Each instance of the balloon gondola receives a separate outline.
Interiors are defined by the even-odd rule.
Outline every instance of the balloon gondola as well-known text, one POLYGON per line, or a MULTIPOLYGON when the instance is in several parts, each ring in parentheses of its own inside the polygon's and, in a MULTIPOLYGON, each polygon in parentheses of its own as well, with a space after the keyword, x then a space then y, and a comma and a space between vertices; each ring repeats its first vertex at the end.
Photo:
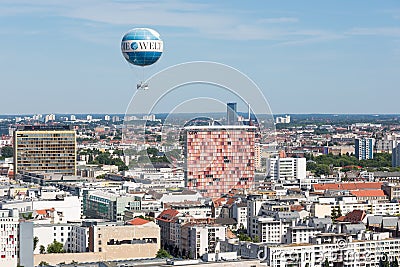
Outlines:
MULTIPOLYGON (((153 64, 158 61, 162 54, 163 50, 163 43, 158 32, 152 29, 146 28, 135 28, 126 33, 123 37, 121 43, 121 50, 124 57, 129 63, 135 66, 145 67, 153 64)), ((136 85, 138 90, 147 90, 149 85, 142 81, 136 85)))

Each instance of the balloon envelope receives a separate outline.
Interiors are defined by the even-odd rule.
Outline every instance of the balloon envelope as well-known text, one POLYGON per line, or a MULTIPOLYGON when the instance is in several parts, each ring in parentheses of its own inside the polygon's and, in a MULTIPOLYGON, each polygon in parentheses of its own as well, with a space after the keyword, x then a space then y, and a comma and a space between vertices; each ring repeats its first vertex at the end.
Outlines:
POLYGON ((130 63, 134 65, 141 66, 146 66, 150 65, 154 63, 161 57, 163 50, 163 42, 160 37, 159 33, 152 29, 146 28, 135 28, 125 34, 122 39, 121 46, 121 50, 126 60, 130 63))

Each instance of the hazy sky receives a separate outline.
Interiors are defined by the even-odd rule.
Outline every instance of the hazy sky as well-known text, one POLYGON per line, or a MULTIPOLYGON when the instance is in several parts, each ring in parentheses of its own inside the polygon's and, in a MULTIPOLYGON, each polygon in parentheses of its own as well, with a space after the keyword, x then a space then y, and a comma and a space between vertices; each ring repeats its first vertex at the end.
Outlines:
POLYGON ((250 77, 262 90, 269 102, 273 113, 400 113, 399 103, 400 95, 400 1, 319 1, 164 1, 133 1, 71 0, 65 1, 43 0, 0 0, 0 79, 1 97, 0 114, 39 113, 124 113, 135 90, 137 80, 155 73, 171 65, 194 60, 216 61, 236 68, 250 77), (120 53, 120 40, 124 33, 133 27, 151 27, 158 31, 164 41, 164 53, 159 62, 145 71, 129 66, 120 53))

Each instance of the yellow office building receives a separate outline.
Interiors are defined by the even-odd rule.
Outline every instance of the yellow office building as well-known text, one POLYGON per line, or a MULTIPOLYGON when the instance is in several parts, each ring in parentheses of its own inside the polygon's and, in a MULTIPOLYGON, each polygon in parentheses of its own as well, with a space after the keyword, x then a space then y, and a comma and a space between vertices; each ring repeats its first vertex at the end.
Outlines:
POLYGON ((67 175, 76 175, 76 133, 68 126, 23 126, 16 129, 14 133, 14 172, 15 174, 27 171, 39 171, 59 173, 67 175))

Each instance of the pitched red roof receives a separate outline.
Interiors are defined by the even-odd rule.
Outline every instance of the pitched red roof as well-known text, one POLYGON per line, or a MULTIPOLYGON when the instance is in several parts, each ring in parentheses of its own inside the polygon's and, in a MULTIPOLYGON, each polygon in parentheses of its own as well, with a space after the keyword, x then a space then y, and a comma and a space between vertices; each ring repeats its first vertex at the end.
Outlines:
POLYGON ((143 225, 150 222, 150 221, 137 217, 138 218, 135 218, 127 222, 127 224, 134 225, 143 225))
POLYGON ((383 182, 352 182, 350 183, 339 183, 319 184, 315 184, 313 185, 314 191, 336 190, 348 190, 377 189, 381 189, 383 182))
POLYGON ((343 222, 345 221, 345 216, 341 216, 335 219, 337 220, 334 221, 343 222))
POLYGON ((290 208, 291 211, 301 211, 305 208, 301 205, 291 205, 290 208))
POLYGON ((46 210, 44 209, 42 210, 36 210, 36 213, 42 215, 46 215, 46 210))
POLYGON ((226 203, 226 199, 221 197, 222 198, 217 198, 213 200, 215 208, 216 207, 222 206, 225 201, 226 203))
POLYGON ((170 222, 173 218, 179 214, 179 212, 177 210, 173 209, 167 209, 162 212, 161 213, 156 219, 161 221, 170 222))
POLYGON ((53 208, 48 209, 36 210, 36 213, 42 215, 46 215, 48 211, 49 212, 53 212, 56 210, 53 208))
POLYGON ((350 193, 355 196, 358 197, 384 197, 385 195, 383 190, 379 189, 380 190, 351 190, 350 193))
POLYGON ((366 216, 366 212, 362 210, 352 210, 354 211, 350 212, 345 216, 344 221, 348 222, 357 223, 361 222, 365 217, 366 216))
POLYGON ((230 205, 234 203, 235 201, 235 199, 234 198, 230 198, 229 200, 228 198, 227 204, 230 205))

